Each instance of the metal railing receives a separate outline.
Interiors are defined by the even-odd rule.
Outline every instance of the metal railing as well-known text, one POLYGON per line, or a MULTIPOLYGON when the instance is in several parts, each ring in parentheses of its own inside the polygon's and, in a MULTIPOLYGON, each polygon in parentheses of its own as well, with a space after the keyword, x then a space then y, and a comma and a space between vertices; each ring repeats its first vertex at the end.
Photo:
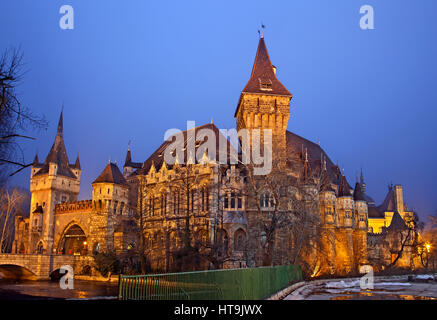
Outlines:
POLYGON ((263 299, 287 286, 288 284, 302 280, 301 267, 293 265, 287 265, 285 266, 234 269, 191 272, 147 275, 119 275, 119 292, 118 299, 123 300, 238 300, 263 299))

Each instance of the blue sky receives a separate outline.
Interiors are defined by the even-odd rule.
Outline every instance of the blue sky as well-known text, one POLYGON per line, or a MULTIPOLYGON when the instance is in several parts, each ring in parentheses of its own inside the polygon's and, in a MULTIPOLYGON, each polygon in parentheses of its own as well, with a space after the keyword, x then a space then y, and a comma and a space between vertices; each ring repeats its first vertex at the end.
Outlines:
MULTIPOLYGON (((437 211, 437 159, 435 122, 437 117, 437 62, 436 21, 437 1, 372 0, 218 1, 146 1, 96 0, 60 1, 2 0, 0 4, 0 50, 19 45, 24 52, 27 72, 18 90, 23 103, 38 113, 44 114, 50 123, 47 131, 32 132, 37 141, 22 143, 26 158, 31 162, 37 149, 40 160, 44 159, 52 144, 61 107, 64 103, 64 136, 71 163, 79 152, 83 170, 80 199, 91 198, 91 184, 111 158, 122 166, 129 139, 135 161, 144 161, 163 140, 164 132, 170 128, 185 128, 187 120, 195 120, 198 125, 210 122, 212 117, 219 128, 235 127, 234 111, 241 91, 249 78, 258 42, 258 28, 262 21, 266 26, 264 33, 271 60, 278 67, 277 76, 293 95, 289 130, 315 142, 319 139, 332 160, 344 168, 350 184, 354 183, 356 173, 363 168, 370 195, 379 203, 383 200, 390 182, 403 185, 405 201, 423 217, 437 211), (65 4, 73 5, 76 24, 74 30, 59 29, 59 8, 65 4), (373 5, 375 12, 375 30, 359 29, 360 7, 366 4, 373 5)), ((11 183, 29 186, 29 173, 29 169, 16 176, 11 183)))

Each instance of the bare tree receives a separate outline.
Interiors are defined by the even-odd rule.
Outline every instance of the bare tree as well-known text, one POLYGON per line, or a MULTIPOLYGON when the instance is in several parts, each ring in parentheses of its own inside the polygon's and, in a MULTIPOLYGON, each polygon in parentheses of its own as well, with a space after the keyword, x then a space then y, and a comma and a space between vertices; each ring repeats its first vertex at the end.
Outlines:
POLYGON ((0 252, 3 253, 10 252, 14 236, 14 223, 16 214, 24 214, 28 211, 30 204, 30 197, 28 193, 24 190, 20 188, 14 188, 8 189, 3 187, 0 191, 0 252))
POLYGON ((8 175, 13 175, 25 168, 29 167, 32 163, 26 163, 24 157, 23 153, 17 141, 18 138, 35 139, 22 134, 29 126, 37 129, 46 128, 47 123, 43 117, 39 117, 33 114, 30 109, 24 106, 16 93, 16 89, 23 77, 23 55, 20 49, 12 49, 6 51, 0 58, 0 168, 3 175, 0 179, 4 181, 7 179, 6 168, 11 167, 19 168, 8 175))
POLYGON ((393 230, 387 234, 387 240, 390 247, 390 251, 392 255, 392 262, 386 266, 386 269, 391 269, 395 267, 397 263, 405 254, 410 253, 411 255, 411 266, 413 265, 413 261, 414 255, 416 255, 418 251, 418 247, 420 246, 419 235, 419 231, 423 228, 423 224, 420 223, 416 214, 414 214, 412 218, 405 219, 405 227, 401 230, 393 230))
POLYGON ((279 157, 273 160, 271 172, 267 175, 259 176, 253 176, 253 164, 245 165, 247 174, 247 190, 246 195, 250 200, 252 210, 255 209, 253 221, 257 224, 257 238, 252 248, 258 251, 261 256, 261 264, 265 266, 281 263, 301 264, 305 270, 314 270, 318 262, 316 257, 325 256, 325 249, 322 243, 322 224, 320 218, 318 206, 318 193, 322 186, 321 171, 305 169, 309 162, 305 163, 304 154, 288 154, 287 159, 279 157), (286 175, 292 172, 303 172, 307 175, 303 178, 295 178, 292 174, 286 175))

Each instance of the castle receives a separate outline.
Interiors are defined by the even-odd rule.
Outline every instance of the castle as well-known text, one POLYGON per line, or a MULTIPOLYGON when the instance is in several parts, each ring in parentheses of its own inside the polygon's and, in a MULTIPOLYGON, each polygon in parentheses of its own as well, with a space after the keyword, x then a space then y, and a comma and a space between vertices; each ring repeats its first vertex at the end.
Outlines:
MULTIPOLYGON (((74 164, 69 163, 63 137, 63 113, 60 117, 55 141, 44 162, 40 164, 37 155, 31 168, 30 189, 32 194, 30 217, 16 216, 14 252, 79 255, 113 251, 120 255, 139 250, 145 253, 150 270, 162 272, 214 268, 235 268, 294 263, 305 264, 313 276, 321 274, 345 274, 356 270, 359 266, 382 258, 385 263, 390 263, 387 239, 390 231, 406 228, 406 220, 414 215, 404 204, 401 186, 390 187, 388 194, 382 205, 377 206, 367 194, 363 176, 352 188, 338 166, 334 164, 320 146, 287 130, 292 95, 276 77, 276 68, 271 63, 264 38, 261 34, 251 75, 240 96, 235 114, 237 128, 253 132, 257 129, 270 129, 272 133, 273 168, 270 174, 263 176, 254 176, 250 165, 235 163, 218 163, 216 159, 223 156, 217 149, 215 160, 205 151, 200 159, 194 159, 185 151, 181 163, 167 164, 163 155, 170 142, 166 140, 146 161, 134 162, 129 148, 122 173, 115 163, 109 163, 92 184, 92 200, 77 201, 82 170, 78 156, 74 164)), ((214 124, 211 123, 182 132, 184 151, 190 142, 189 136, 206 129, 228 142, 225 157, 229 160, 233 147, 214 124)), ((199 151, 204 140, 196 138, 194 148, 199 151)), ((409 258, 405 257, 403 264, 408 265, 409 258)))

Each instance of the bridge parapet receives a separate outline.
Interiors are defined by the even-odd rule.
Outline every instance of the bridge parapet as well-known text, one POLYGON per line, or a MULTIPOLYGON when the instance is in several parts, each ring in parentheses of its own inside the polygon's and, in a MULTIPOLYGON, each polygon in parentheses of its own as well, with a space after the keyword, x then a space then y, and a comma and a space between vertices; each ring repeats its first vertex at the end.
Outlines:
POLYGON ((91 265, 94 260, 92 256, 83 256, 61 255, 37 254, 0 254, 0 269, 4 266, 18 266, 27 270, 33 274, 35 280, 48 280, 53 271, 57 270, 66 265, 73 267, 73 270, 78 270, 85 265, 91 265))

